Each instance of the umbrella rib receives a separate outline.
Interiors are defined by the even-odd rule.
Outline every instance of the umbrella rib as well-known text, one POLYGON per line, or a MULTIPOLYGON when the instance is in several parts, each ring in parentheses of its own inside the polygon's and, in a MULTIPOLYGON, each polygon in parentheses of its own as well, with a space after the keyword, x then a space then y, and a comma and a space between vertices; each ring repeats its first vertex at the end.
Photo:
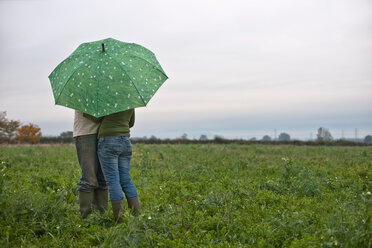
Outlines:
POLYGON ((162 67, 160 71, 159 68, 158 67, 147 60, 143 58, 136 55, 130 54, 132 56, 140 59, 147 62, 148 63, 153 66, 156 67, 157 70, 159 71, 168 79, 168 76, 164 73, 162 67))
MULTIPOLYGON (((160 69, 159 69, 157 65, 155 65, 147 60, 137 55, 130 53, 128 54, 134 57, 138 58, 148 63, 153 66, 164 75, 168 80, 168 76, 165 73, 163 69, 159 63, 160 69)), ((134 43, 127 43, 127 45, 134 45, 146 50, 152 54, 157 61, 155 54, 150 50, 138 44, 134 43)))
MULTIPOLYGON (((126 73, 130 79, 131 80, 130 74, 121 66, 120 67, 120 63, 113 57, 113 60, 117 63, 118 67, 126 73)), ((135 88, 142 101, 145 105, 145 106, 147 105, 139 91, 134 82, 133 81, 133 85, 135 88)))
MULTIPOLYGON (((73 75, 79 68, 83 66, 83 64, 79 64, 74 70, 65 82, 66 82, 63 86, 61 90, 58 95, 57 99, 55 100, 55 104, 57 104, 60 97, 64 89, 66 84, 68 83, 70 79, 73 75)), ((92 57, 88 59, 85 63, 86 63, 90 61, 94 59, 92 57)))

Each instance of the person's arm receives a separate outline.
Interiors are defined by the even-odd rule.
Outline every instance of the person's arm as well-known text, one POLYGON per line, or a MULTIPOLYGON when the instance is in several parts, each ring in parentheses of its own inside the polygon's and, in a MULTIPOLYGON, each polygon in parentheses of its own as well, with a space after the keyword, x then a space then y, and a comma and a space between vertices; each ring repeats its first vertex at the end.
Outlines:
POLYGON ((101 121, 103 117, 97 118, 85 113, 83 113, 83 116, 86 118, 90 119, 92 121, 97 123, 101 121))
POLYGON ((133 110, 133 113, 129 122, 129 126, 130 128, 134 126, 135 120, 135 110, 133 110))

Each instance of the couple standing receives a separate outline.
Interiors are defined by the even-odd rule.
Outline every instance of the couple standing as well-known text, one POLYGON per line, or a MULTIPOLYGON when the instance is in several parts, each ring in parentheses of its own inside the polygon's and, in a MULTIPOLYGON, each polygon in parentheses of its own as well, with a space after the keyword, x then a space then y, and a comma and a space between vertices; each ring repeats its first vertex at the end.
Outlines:
POLYGON ((130 163, 132 155, 132 146, 130 140, 130 128, 134 125, 135 119, 135 115, 134 108, 99 118, 95 118, 79 111, 75 111, 74 126, 73 134, 79 163, 82 171, 81 177, 78 183, 80 210, 82 217, 85 218, 92 212, 92 208, 96 208, 102 213, 107 210, 108 202, 108 192, 109 192, 115 221, 119 223, 123 221, 119 215, 121 209, 123 205, 124 199, 123 190, 127 200, 128 206, 133 212, 133 214, 137 214, 141 207, 136 188, 130 176, 130 163))

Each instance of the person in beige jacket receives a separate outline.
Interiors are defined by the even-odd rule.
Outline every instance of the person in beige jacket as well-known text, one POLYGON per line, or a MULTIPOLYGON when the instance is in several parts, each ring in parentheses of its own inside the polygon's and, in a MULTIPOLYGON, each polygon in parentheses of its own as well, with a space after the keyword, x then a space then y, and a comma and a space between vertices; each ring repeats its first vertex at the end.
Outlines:
POLYGON ((86 218, 92 211, 94 207, 99 210, 101 214, 108 209, 108 188, 97 154, 97 135, 100 124, 93 121, 83 116, 82 112, 76 110, 75 112, 73 132, 74 141, 76 148, 78 160, 81 168, 81 177, 77 184, 78 187, 79 197, 80 212, 83 218, 86 218))

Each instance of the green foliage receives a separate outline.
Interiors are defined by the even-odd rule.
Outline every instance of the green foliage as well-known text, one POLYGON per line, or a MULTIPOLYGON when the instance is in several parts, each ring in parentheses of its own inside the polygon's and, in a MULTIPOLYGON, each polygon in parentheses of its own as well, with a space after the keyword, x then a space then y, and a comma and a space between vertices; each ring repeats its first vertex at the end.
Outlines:
POLYGON ((0 149, 0 247, 7 247, 371 247, 371 205, 372 201, 370 181, 371 176, 372 152, 369 147, 330 147, 247 145, 230 144, 226 145, 153 145, 137 144, 133 146, 132 177, 138 189, 143 208, 139 216, 133 217, 127 209, 123 215, 124 223, 118 226, 114 223, 111 210, 101 216, 96 212, 84 221, 79 215, 76 183, 81 175, 74 146, 51 146, 5 147, 0 149))

